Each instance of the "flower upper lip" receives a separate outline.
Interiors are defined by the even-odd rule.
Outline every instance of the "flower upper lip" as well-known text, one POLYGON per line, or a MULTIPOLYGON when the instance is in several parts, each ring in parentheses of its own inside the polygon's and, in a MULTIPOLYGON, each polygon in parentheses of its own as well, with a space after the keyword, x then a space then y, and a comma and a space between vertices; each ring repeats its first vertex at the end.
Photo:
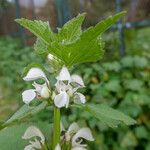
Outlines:
POLYGON ((45 81, 49 86, 49 82, 45 74, 40 68, 34 67, 30 69, 27 74, 23 79, 23 80, 28 81, 32 81, 37 79, 41 79, 40 78, 45 80, 45 81))
POLYGON ((33 85, 35 89, 30 89, 23 92, 22 95, 23 101, 27 104, 29 104, 35 97, 40 98, 48 98, 50 97, 49 82, 44 72, 39 68, 34 67, 30 69, 27 74, 23 79, 26 81, 34 81, 32 85, 33 85), (43 84, 38 84, 33 80, 37 80, 35 79, 42 79, 46 82, 43 84))

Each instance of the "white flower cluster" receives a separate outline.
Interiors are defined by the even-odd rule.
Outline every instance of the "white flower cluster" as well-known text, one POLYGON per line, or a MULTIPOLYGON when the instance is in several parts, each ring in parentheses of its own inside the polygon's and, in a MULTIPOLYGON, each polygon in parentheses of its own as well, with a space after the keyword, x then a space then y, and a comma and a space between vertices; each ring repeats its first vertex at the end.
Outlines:
MULTIPOLYGON (((76 123, 72 123, 69 127, 67 131, 64 130, 64 128, 62 128, 62 131, 65 131, 64 135, 60 138, 65 142, 67 142, 71 143, 71 150, 88 150, 86 149, 87 145, 86 144, 82 144, 83 139, 90 141, 94 141, 94 139, 91 132, 89 128, 79 128, 78 124, 76 123)), ((30 141, 29 143, 31 143, 25 147, 24 150, 31 150, 42 149, 42 145, 43 147, 45 144, 45 138, 41 131, 36 127, 34 126, 30 126, 25 132, 22 138, 27 140, 28 139, 34 138, 34 141, 30 141)), ((59 144, 58 144, 55 149, 56 150, 61 150, 61 148, 59 144)))
POLYGON ((84 83, 81 77, 77 75, 73 75, 71 76, 67 68, 65 67, 64 66, 57 77, 56 76, 57 81, 55 85, 56 89, 56 93, 57 93, 54 99, 54 102, 56 106, 60 108, 65 106, 67 108, 69 104, 69 100, 72 98, 75 103, 84 103, 86 102, 85 97, 84 95, 76 91, 80 88, 83 88, 84 87, 84 83))
MULTIPOLYGON (((53 92, 55 96, 53 97, 55 106, 60 107, 58 108, 64 107, 68 107, 70 99, 73 99, 74 102, 78 104, 81 103, 86 103, 85 96, 77 91, 79 88, 83 88, 84 87, 84 83, 81 77, 77 75, 73 75, 71 76, 67 68, 65 67, 63 67, 60 72, 58 76, 56 77, 57 81, 55 85, 56 88, 57 89, 53 92)), ((50 90, 49 82, 45 74, 40 68, 34 67, 32 68, 31 68, 23 79, 26 81, 34 81, 32 85, 34 86, 34 89, 30 89, 23 92, 22 95, 22 96, 24 103, 29 104, 35 97, 38 98, 48 99, 50 96, 51 91, 50 90), (42 79, 46 82, 43 84, 38 84, 33 80, 37 80, 35 79, 42 79)))
POLYGON ((39 68, 34 67, 36 68, 32 68, 28 71, 27 75, 23 78, 23 80, 28 81, 34 81, 32 85, 33 85, 35 89, 31 89, 27 90, 22 93, 23 102, 27 104, 28 104, 33 100, 34 100, 35 97, 40 98, 44 98, 46 99, 50 97, 49 81, 48 80, 44 72, 39 68), (42 79, 46 82, 43 84, 38 84, 33 80, 37 80, 38 79, 42 79))
POLYGON ((80 128, 77 123, 73 122, 75 123, 72 123, 69 127, 67 131, 64 130, 64 128, 62 128, 62 131, 65 131, 65 133, 62 137, 62 141, 63 140, 67 142, 71 143, 71 145, 72 149, 70 150, 86 150, 87 145, 86 144, 82 144, 83 139, 90 141, 94 141, 94 139, 91 132, 89 128, 85 127, 84 128, 80 128))

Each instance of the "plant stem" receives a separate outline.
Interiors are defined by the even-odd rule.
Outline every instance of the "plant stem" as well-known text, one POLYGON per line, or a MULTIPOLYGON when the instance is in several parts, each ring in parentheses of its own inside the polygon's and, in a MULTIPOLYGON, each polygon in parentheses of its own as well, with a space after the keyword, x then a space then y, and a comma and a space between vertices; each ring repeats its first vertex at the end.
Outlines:
POLYGON ((58 144, 60 143, 60 109, 58 107, 54 107, 54 119, 53 134, 53 148, 54 150, 57 145, 58 144))

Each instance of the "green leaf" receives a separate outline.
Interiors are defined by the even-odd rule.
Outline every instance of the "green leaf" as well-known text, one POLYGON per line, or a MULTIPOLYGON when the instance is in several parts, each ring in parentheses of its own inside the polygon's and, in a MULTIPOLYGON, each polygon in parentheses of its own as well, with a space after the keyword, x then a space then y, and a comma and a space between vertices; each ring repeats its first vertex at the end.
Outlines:
POLYGON ((136 123, 136 121, 128 116, 119 111, 112 108, 104 104, 87 104, 87 105, 80 107, 78 107, 84 109, 90 113, 100 121, 105 124, 112 128, 116 127, 120 124, 132 125, 136 123))
POLYGON ((129 67, 130 68, 134 66, 133 63, 133 57, 131 56, 127 56, 121 59, 121 63, 123 66, 124 67, 129 67))
POLYGON ((39 43, 39 40, 36 44, 35 48, 41 51, 42 47, 44 51, 46 46, 44 44, 48 45, 48 51, 55 56, 61 60, 65 65, 70 67, 70 66, 81 63, 88 62, 94 62, 102 58, 104 51, 103 52, 104 44, 100 37, 101 34, 109 28, 122 17, 125 13, 124 11, 113 16, 111 16, 97 24, 95 27, 91 27, 86 30, 86 31, 82 32, 81 27, 81 25, 85 17, 84 13, 80 15, 79 15, 68 22, 61 28, 63 29, 59 29, 58 34, 54 34, 51 30, 49 26, 48 22, 44 22, 35 20, 36 21, 32 21, 25 19, 16 19, 16 22, 28 29, 41 40, 43 41, 44 43, 39 43), (39 46, 39 48, 36 47, 39 46))
POLYGON ((24 133, 29 126, 35 126, 41 130, 45 137, 46 137, 47 141, 50 141, 49 136, 50 138, 51 130, 51 126, 52 128, 51 124, 49 124, 45 122, 39 122, 37 123, 26 123, 13 126, 9 127, 6 128, 0 131, 0 147, 1 145, 0 149, 3 150, 23 150, 25 146, 29 145, 29 141, 27 140, 22 139, 22 137, 24 133))
POLYGON ((124 137, 121 142, 121 146, 124 147, 134 147, 138 145, 138 142, 133 132, 129 131, 128 131, 124 137))
POLYGON ((134 59, 134 61, 135 67, 140 68, 149 67, 149 65, 148 60, 144 57, 139 56, 135 56, 134 59))
POLYGON ((141 91, 141 89, 142 89, 144 84, 143 81, 142 81, 138 79, 128 79, 130 80, 125 80, 124 83, 125 88, 135 91, 141 91))
POLYGON ((66 66, 70 66, 81 63, 88 62, 94 62, 102 58, 104 52, 103 50, 104 44, 101 39, 100 36, 100 34, 107 30, 110 27, 117 21, 118 21, 120 17, 124 15, 124 12, 123 12, 111 17, 110 17, 103 21, 99 23, 94 27, 91 27, 84 31, 80 37, 80 39, 75 42, 75 43, 67 45, 63 43, 53 42, 48 48, 49 52, 63 61, 66 66))
POLYGON ((30 106, 26 104, 21 107, 14 115, 3 124, 3 126, 7 126, 15 122, 21 121, 23 119, 29 116, 34 116, 32 115, 36 114, 41 111, 45 108, 46 108, 47 104, 47 102, 45 101, 40 104, 36 106, 30 106))
POLYGON ((104 86, 106 90, 113 92, 117 92, 121 90, 121 88, 120 81, 116 79, 113 79, 109 81, 108 82, 107 84, 106 82, 104 86))
POLYGON ((85 13, 81 13, 83 14, 80 14, 76 17, 67 22, 62 28, 58 31, 57 38, 58 41, 63 43, 64 44, 70 44, 74 42, 78 39, 79 39, 81 34, 82 34, 82 31, 81 26, 85 18, 85 13))
POLYGON ((39 21, 35 20, 33 21, 26 19, 22 18, 20 19, 15 19, 15 21, 32 32, 33 34, 42 40, 47 44, 50 44, 54 38, 54 34, 50 28, 49 23, 47 22, 39 21))
POLYGON ((114 62, 108 63, 104 63, 103 66, 105 69, 105 70, 112 71, 119 72, 121 68, 121 64, 120 66, 119 62, 115 61, 114 62))
POLYGON ((141 126, 135 128, 135 133, 138 138, 149 139, 148 136, 149 138, 149 134, 147 133, 149 133, 146 128, 146 127, 141 125, 141 126))

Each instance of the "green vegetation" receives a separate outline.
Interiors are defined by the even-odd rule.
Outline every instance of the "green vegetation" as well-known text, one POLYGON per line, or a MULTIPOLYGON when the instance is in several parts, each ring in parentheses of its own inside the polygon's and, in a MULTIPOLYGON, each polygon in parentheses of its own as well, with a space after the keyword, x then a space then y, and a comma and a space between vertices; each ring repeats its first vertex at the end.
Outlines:
MULTIPOLYGON (((93 149, 97 150, 97 146, 100 149, 106 150, 109 148, 116 150, 124 150, 145 149, 149 147, 150 139, 149 140, 150 134, 150 123, 149 118, 150 112, 148 111, 150 108, 150 100, 149 102, 150 94, 150 64, 148 58, 136 55, 134 56, 127 56, 118 61, 106 62, 101 64, 95 63, 89 69, 87 64, 87 66, 83 66, 78 70, 83 70, 85 67, 83 74, 84 80, 88 83, 86 87, 90 87, 85 91, 88 99, 96 104, 103 103, 109 104, 109 105, 114 107, 131 116, 138 121, 138 125, 131 127, 125 127, 123 126, 112 130, 107 127, 103 124, 97 124, 97 120, 95 120, 92 116, 87 113, 82 112, 75 113, 76 111, 75 109, 72 117, 64 118, 72 122, 72 118, 76 119, 80 118, 80 117, 87 121, 81 123, 88 122, 89 126, 94 129, 97 136, 97 144, 93 149)), ((111 115, 108 116, 111 117, 111 115)))
POLYGON ((3 106, 0 110, 0 118, 2 119, 6 119, 6 114, 9 115, 16 109, 18 105, 17 106, 18 101, 21 105, 22 101, 20 101, 21 97, 20 92, 18 91, 22 91, 24 86, 29 86, 29 85, 22 82, 22 78, 21 75, 24 67, 33 60, 40 62, 41 62, 41 59, 32 53, 33 51, 34 50, 30 47, 22 47, 20 42, 16 39, 8 37, 4 37, 3 39, 1 36, 0 41, 0 61, 1 59, 0 68, 0 105, 3 106), (13 105, 12 106, 12 107, 9 106, 13 105))
MULTIPOLYGON (((126 32, 126 37, 127 51, 129 55, 121 59, 118 59, 117 54, 117 48, 116 43, 118 43, 115 33, 107 36, 106 46, 107 50, 106 55, 113 54, 113 57, 109 60, 105 57, 107 61, 99 63, 93 63, 89 68, 89 64, 78 66, 73 69, 74 73, 82 74, 84 81, 86 81, 86 90, 82 90, 86 95, 87 100, 95 104, 104 103, 125 113, 126 113, 135 119, 139 123, 135 126, 128 127, 124 126, 113 129, 108 128, 105 124, 99 123, 88 111, 84 112, 74 107, 72 110, 63 110, 66 114, 72 114, 70 116, 62 116, 63 123, 67 126, 72 122, 80 119, 80 124, 87 124, 94 129, 94 135, 96 139, 96 143, 90 145, 93 150, 106 150, 110 149, 117 150, 150 150, 150 123, 149 119, 150 113, 148 110, 150 109, 150 74, 149 51, 150 48, 148 34, 149 28, 139 30, 131 30, 126 32), (116 37, 111 39, 111 35, 116 37), (77 67, 79 71, 75 71, 77 67)), ((33 60, 40 63, 42 61, 37 55, 32 53, 33 49, 29 47, 22 48, 18 40, 6 37, 8 38, 0 38, 0 58, 1 62, 0 69, 0 89, 1 93, 0 98, 0 118, 6 119, 18 106, 16 103, 22 103, 21 96, 21 92, 24 87, 29 87, 29 85, 22 82, 21 74, 23 66, 24 67, 33 60)), ((39 118, 43 121, 49 119, 49 112, 41 112, 32 119, 36 122, 39 118)), ((113 119, 117 115, 113 114, 107 116, 107 111, 106 116, 112 119, 111 121, 112 125, 118 125, 113 119)), ((122 122, 124 116, 118 116, 117 119, 122 122)), ((106 105, 101 105, 101 113, 106 105)), ((1 133, 1 137, 5 133, 1 133)), ((102 119, 100 116, 96 116, 102 119)))

